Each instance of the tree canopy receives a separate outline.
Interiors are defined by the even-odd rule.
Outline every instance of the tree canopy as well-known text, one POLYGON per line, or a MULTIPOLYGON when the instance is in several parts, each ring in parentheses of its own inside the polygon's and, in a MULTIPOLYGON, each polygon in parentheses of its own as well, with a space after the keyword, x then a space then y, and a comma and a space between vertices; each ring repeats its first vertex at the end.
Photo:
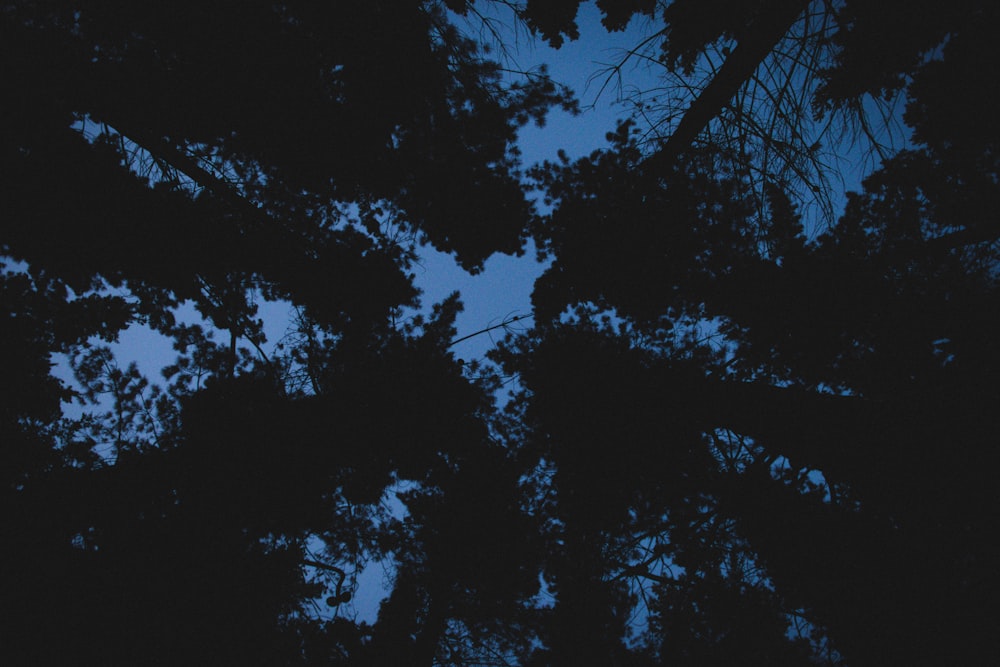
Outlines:
POLYGON ((0 403, 0 510, 4 539, 0 586, 0 660, 6 664, 516 665, 977 664, 992 652, 1000 562, 990 541, 1000 510, 993 491, 1000 421, 999 280, 1000 123, 993 112, 1000 10, 985 2, 914 3, 847 0, 596 0, 607 31, 647 20, 651 35, 624 58, 642 58, 660 83, 632 97, 634 112, 609 132, 607 146, 579 159, 522 165, 517 132, 555 108, 575 111, 574 93, 539 70, 512 67, 493 10, 556 48, 579 37, 578 0, 231 3, 30 2, 0 2, 0 186, 3 397, 0 403), (482 360, 464 361, 453 352, 461 295, 422 304, 413 269, 431 247, 474 274, 493 253, 522 254, 531 244, 548 264, 533 288, 531 327, 509 332, 482 360), (153 381, 110 347, 125 330, 145 326, 169 339, 177 358, 153 381), (363 571, 377 562, 388 568, 377 618, 360 620, 351 605, 363 571), (266 342, 263 304, 287 304, 287 334, 277 346, 266 342), (848 194, 841 185, 850 162, 872 165, 848 194))

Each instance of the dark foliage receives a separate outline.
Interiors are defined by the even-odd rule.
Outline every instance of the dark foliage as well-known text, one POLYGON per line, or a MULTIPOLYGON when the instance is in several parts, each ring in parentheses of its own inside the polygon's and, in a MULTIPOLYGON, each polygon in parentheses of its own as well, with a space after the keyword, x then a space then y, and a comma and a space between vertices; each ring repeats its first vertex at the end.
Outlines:
POLYGON ((777 181, 766 183, 760 200, 745 171, 720 168, 748 159, 718 160, 726 146, 690 147, 689 116, 700 128, 734 92, 728 91, 708 114, 703 103, 745 43, 760 38, 764 17, 782 3, 741 4, 741 12, 711 11, 717 3, 672 3, 666 9, 665 67, 683 69, 695 64, 705 43, 730 39, 733 53, 689 109, 662 151, 646 159, 631 127, 623 125, 609 150, 536 170, 555 209, 534 227, 540 247, 555 260, 535 287, 536 332, 500 356, 525 384, 520 404, 540 461, 553 468, 554 511, 578 540, 598 538, 604 551, 589 574, 607 583, 631 572, 653 592, 651 657, 668 664, 782 664, 824 659, 859 665, 974 661, 989 654, 989 614, 972 611, 996 592, 995 551, 985 546, 999 510, 988 492, 997 461, 991 441, 997 431, 996 352, 988 341, 998 331, 996 228, 988 222, 997 190, 991 120, 972 121, 993 84, 979 78, 992 59, 987 35, 997 27, 993 11, 978 3, 957 3, 920 15, 904 8, 835 3, 834 59, 819 74, 814 106, 853 103, 862 94, 905 88, 915 143, 869 176, 836 225, 808 241, 797 209, 777 181), (590 489, 583 512, 567 489, 590 489), (614 550, 631 542, 634 552, 614 550))
MULTIPOLYGON (((998 12, 979 2, 951 2, 916 11, 907 3, 600 0, 604 27, 618 31, 637 15, 660 23, 658 64, 673 77, 692 76, 711 51, 724 57, 661 142, 649 142, 633 118, 609 134, 607 149, 520 171, 516 131, 557 103, 572 108, 567 92, 542 76, 512 77, 451 22, 480 15, 466 2, 88 3, 0 2, 0 254, 0 366, 5 374, 0 405, 0 619, 2 664, 520 665, 979 664, 992 652, 1000 569, 995 541, 1000 316, 996 80, 998 12), (778 172, 750 142, 716 140, 744 90, 791 45, 812 72, 770 92, 800 101, 795 127, 902 92, 911 141, 870 172, 835 223, 821 228, 800 205, 799 191, 821 187, 778 172), (453 357, 457 293, 422 313, 410 269, 425 241, 475 273, 492 253, 519 253, 528 237, 551 262, 532 293, 534 324, 471 365, 453 357), (178 354, 157 385, 117 360, 108 345, 139 324, 168 337, 178 354), (364 566, 381 562, 391 573, 375 623, 352 620, 350 606, 364 566), (282 301, 295 314, 281 345, 267 348, 259 304, 282 301), (529 188, 543 191, 544 210, 530 204, 529 188), (794 32, 817 15, 823 30, 794 32), (74 380, 53 365, 68 357, 74 380)), ((554 46, 577 37, 578 1, 515 3, 518 19, 554 46)))

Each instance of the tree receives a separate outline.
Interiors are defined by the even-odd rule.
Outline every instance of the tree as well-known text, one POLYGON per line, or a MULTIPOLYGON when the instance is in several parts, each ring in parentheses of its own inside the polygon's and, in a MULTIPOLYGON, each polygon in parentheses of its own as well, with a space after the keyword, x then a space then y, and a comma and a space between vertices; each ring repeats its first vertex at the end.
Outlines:
MULTIPOLYGON (((474 272, 492 252, 519 253, 530 206, 520 181, 514 139, 517 128, 572 100, 542 74, 512 78, 453 26, 440 2, 242 4, 16 3, 1 4, 0 47, 5 94, 0 145, 4 311, 3 518, 7 544, 3 574, 4 662, 125 664, 304 663, 354 660, 372 629, 310 610, 314 599, 348 600, 352 579, 367 560, 403 550, 406 531, 379 503, 386 489, 405 479, 430 497, 478 452, 488 452, 489 391, 468 378, 447 348, 459 302, 451 298, 430 315, 399 323, 403 309, 418 307, 410 270, 417 241, 431 243, 474 272), (164 371, 168 386, 150 385, 134 364, 123 368, 102 344, 137 322, 172 338, 179 359, 164 371), (265 353, 260 301, 288 301, 298 312, 294 334, 276 354, 265 353), (51 374, 50 354, 72 355, 80 390, 51 374), (62 417, 60 402, 72 399, 98 406, 78 418, 62 417), (179 318, 177 308, 194 306, 205 324, 179 318)), ((503 594, 529 596, 537 581, 528 579, 503 594)), ((443 629, 427 630, 432 647, 443 629)))
MULTIPOLYGON (((617 625, 605 621, 589 635, 592 653, 616 654, 628 614, 646 612, 652 624, 634 640, 628 659, 701 664, 843 661, 850 664, 974 661, 989 653, 991 614, 977 612, 996 589, 995 560, 984 540, 994 525, 996 503, 989 496, 998 395, 987 379, 995 370, 997 228, 984 221, 997 188, 993 121, 970 122, 995 84, 979 79, 994 58, 988 45, 999 17, 981 3, 959 3, 914 13, 906 6, 853 3, 677 3, 602 3, 609 23, 618 27, 634 12, 656 13, 663 22, 661 63, 669 77, 692 76, 706 54, 724 56, 713 77, 690 81, 692 100, 662 144, 650 144, 636 123, 623 123, 608 150, 534 171, 554 209, 535 223, 536 242, 553 261, 534 289, 536 330, 496 356, 524 385, 517 401, 538 466, 551 471, 539 492, 559 528, 557 544, 589 545, 590 560, 553 548, 544 572, 563 588, 551 616, 569 619, 569 589, 599 582, 617 601, 617 625), (886 159, 849 198, 837 224, 807 232, 796 198, 802 183, 765 159, 774 134, 753 145, 745 102, 794 44, 811 65, 810 78, 791 78, 767 91, 774 110, 785 94, 807 103, 779 118, 785 127, 807 127, 829 108, 863 109, 862 96, 904 93, 913 146, 886 159), (825 14, 819 34, 799 31, 825 14), (567 575, 567 559, 585 571, 567 575)), ((543 22, 538 2, 526 11, 550 41, 575 34, 571 21, 543 22)), ((577 664, 571 653, 551 653, 551 664, 577 664)))
MULTIPOLYGON (((599 1, 607 29, 620 29, 636 14, 661 23, 650 44, 669 102, 639 99, 643 111, 610 132, 608 149, 522 171, 514 144, 519 127, 572 100, 541 71, 514 77, 455 26, 479 18, 480 5, 461 2, 228 4, 184 2, 160 9, 126 3, 8 2, 0 5, 0 75, 11 100, 0 112, 0 209, 4 214, 1 355, 7 374, 0 416, 0 511, 8 543, 0 579, 5 664, 799 664, 974 663, 991 648, 997 561, 993 543, 997 348, 997 127, 990 110, 997 10, 960 1, 918 12, 900 2, 599 1), (459 294, 421 311, 410 268, 427 242, 475 272, 492 252, 519 253, 529 235, 551 264, 534 288, 532 329, 509 335, 487 362, 461 363, 452 353, 459 294), (828 119, 847 111, 877 145, 872 97, 904 100, 910 144, 885 156, 837 215, 820 138, 839 151, 828 119), (105 346, 134 323, 169 336, 178 355, 157 385, 105 346), (345 614, 360 569, 376 558, 392 562, 392 583, 371 626, 345 614), (294 316, 280 347, 267 347, 259 303, 287 301, 294 316), (69 354, 76 383, 52 373, 52 354, 69 354), (828 203, 824 225, 810 212, 809 192, 828 203), (69 399, 90 406, 80 416, 62 409, 69 399), (546 206, 533 209, 529 189, 542 189, 546 206), (184 303, 197 309, 201 323, 178 313, 184 303)), ((501 3, 551 44, 575 38, 577 1, 501 3)))

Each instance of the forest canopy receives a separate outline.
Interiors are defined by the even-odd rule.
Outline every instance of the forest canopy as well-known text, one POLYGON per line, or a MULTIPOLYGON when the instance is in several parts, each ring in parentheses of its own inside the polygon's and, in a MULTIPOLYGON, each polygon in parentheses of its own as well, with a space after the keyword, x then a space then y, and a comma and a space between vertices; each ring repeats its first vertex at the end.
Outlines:
POLYGON ((7 664, 515 665, 976 664, 994 653, 1000 559, 990 540, 997 526, 1000 336, 1000 119, 996 115, 1000 7, 977 0, 917 4, 900 0, 596 0, 596 12, 580 12, 581 0, 450 0, 136 3, 0 1, 0 275, 2 399, 0 403, 0 662, 7 664), (634 61, 656 85, 635 90, 605 147, 581 157, 524 164, 518 134, 556 110, 578 112, 578 94, 539 68, 517 67, 518 34, 563 49, 595 15, 607 32, 643 22, 649 35, 599 76, 628 77, 634 61), (424 255, 443 252, 472 275, 493 255, 532 251, 545 263, 520 327, 493 327, 501 336, 481 360, 456 357, 458 292, 436 303, 422 301, 415 274, 424 255), (145 327, 169 339, 174 360, 151 378, 112 345, 133 327, 145 327), (375 564, 386 571, 376 616, 359 618, 360 574, 375 564), (266 304, 287 305, 287 333, 278 344, 267 340, 266 304))

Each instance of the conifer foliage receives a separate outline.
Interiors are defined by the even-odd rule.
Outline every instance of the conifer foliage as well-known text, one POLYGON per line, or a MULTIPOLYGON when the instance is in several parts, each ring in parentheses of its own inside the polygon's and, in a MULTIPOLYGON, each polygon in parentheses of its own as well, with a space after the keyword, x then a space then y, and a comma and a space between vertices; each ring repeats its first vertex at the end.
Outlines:
POLYGON ((518 129, 576 102, 543 71, 515 72, 484 43, 496 9, 556 48, 579 37, 578 0, 510 2, 40 2, 0 1, 0 308, 0 535, 0 661, 4 664, 518 665, 977 664, 991 654, 1000 563, 991 541, 1000 511, 994 488, 1000 427, 998 282, 1000 122, 993 111, 1000 13, 987 2, 957 0, 916 10, 911 2, 842 0, 597 0, 605 29, 620 30, 638 17, 657 27, 642 48, 665 88, 635 99, 637 113, 609 133, 607 147, 581 159, 522 166, 516 146, 518 129), (550 263, 534 287, 532 327, 508 334, 482 361, 462 362, 452 350, 460 296, 422 305, 412 272, 423 248, 434 247, 474 274, 493 253, 520 254, 529 240, 550 263), (176 356, 154 382, 109 346, 137 325, 166 336, 176 356), (838 166, 861 155, 862 144, 881 159, 833 215, 838 166), (375 620, 355 616, 360 572, 378 562, 389 572, 375 620), (279 303, 291 313, 284 339, 267 341, 263 305, 279 303), (881 121, 905 126, 906 145, 884 146, 877 129, 881 121))

